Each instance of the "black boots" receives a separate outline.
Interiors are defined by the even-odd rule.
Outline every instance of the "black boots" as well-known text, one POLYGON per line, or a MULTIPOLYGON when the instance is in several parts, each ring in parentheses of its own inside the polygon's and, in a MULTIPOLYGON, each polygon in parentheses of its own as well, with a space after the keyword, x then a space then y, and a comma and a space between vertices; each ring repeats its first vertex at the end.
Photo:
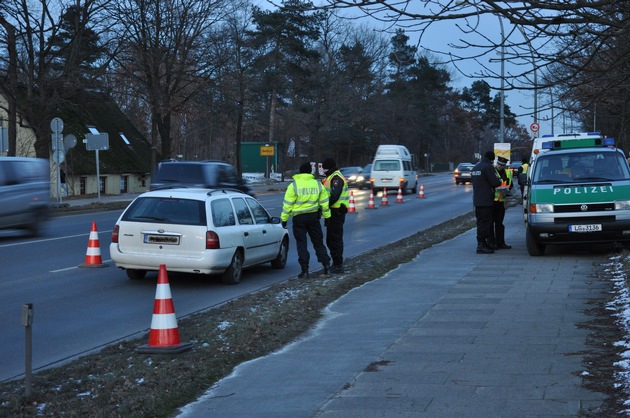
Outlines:
POLYGON ((330 277, 330 265, 328 264, 322 264, 323 266, 323 270, 321 275, 324 277, 330 277))
POLYGON ((302 267, 301 273, 298 276, 299 279, 303 279, 304 278, 308 279, 309 278, 309 274, 308 269, 307 267, 302 267))
POLYGON ((333 264, 330 269, 330 272, 333 274, 343 274, 344 272, 344 270, 343 265, 335 265, 333 264))
POLYGON ((478 245, 476 252, 478 254, 490 254, 494 253, 494 250, 484 245, 478 245))

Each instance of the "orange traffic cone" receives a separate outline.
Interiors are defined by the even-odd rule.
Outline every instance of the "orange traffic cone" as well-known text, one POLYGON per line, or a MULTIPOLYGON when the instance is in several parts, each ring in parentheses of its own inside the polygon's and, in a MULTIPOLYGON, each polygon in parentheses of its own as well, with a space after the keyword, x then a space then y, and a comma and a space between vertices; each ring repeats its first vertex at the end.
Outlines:
POLYGON ((376 209, 374 199, 373 189, 370 189, 370 195, 368 203, 367 209, 376 209))
POLYGON ((382 195, 381 206, 388 206, 388 204, 387 191, 385 187, 382 192, 382 195))
POLYGON ((159 272, 154 304, 154 307, 148 344, 138 347, 135 351, 139 353, 179 353, 192 348, 192 343, 181 343, 177 322, 165 265, 161 264, 159 268, 159 272))
POLYGON ((425 198, 424 187, 422 183, 420 186, 419 192, 417 197, 420 198, 425 198))
POLYGON ((404 201, 402 195, 402 190, 400 186, 399 187, 397 197, 395 202, 398 203, 404 203, 404 201))
POLYGON ((350 191, 348 213, 355 213, 357 212, 356 209, 354 196, 352 191, 350 191))
POLYGON ((91 232, 90 232, 86 254, 85 262, 78 267, 106 267, 107 265, 102 262, 97 227, 96 222, 92 222, 91 232))

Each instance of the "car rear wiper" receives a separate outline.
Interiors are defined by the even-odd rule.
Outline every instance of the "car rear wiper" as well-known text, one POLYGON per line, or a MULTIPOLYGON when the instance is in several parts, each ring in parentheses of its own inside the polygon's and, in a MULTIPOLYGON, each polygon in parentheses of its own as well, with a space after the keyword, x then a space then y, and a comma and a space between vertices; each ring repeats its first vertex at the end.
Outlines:
POLYGON ((168 219, 152 216, 138 216, 131 219, 137 220, 142 219, 146 219, 160 221, 165 221, 168 219))

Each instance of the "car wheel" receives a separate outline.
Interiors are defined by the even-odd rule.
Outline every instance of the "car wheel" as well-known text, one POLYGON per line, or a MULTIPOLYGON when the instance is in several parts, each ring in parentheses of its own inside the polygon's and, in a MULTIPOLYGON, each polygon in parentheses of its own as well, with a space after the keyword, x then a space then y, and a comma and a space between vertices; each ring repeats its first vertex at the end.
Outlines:
POLYGON ((526 231, 526 244, 527 250, 530 256, 543 256, 545 252, 545 245, 537 243, 534 238, 532 233, 530 230, 529 226, 527 226, 526 231))
POLYGON ((128 278, 134 280, 143 280, 146 275, 147 271, 145 270, 130 269, 126 269, 126 273, 128 278))
POLYGON ((271 266, 275 269, 283 269, 285 268, 288 256, 288 251, 289 243, 286 237, 282 242, 277 257, 271 261, 271 266))
POLYGON ((222 273, 221 277, 223 283, 231 285, 240 283, 242 275, 243 263, 243 258, 242 254, 240 250, 236 250, 231 262, 230 266, 222 273))

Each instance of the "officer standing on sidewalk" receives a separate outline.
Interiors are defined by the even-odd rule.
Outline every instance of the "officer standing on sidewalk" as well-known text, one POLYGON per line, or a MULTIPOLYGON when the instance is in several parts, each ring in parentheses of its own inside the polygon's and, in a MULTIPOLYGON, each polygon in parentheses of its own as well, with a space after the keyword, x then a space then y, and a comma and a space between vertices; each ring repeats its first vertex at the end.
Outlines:
POLYGON ((311 165, 307 162, 300 166, 299 174, 293 176, 294 181, 288 186, 284 196, 283 209, 281 214, 282 226, 286 228, 289 216, 293 216, 292 226, 293 234, 296 244, 301 272, 297 278, 309 278, 309 265, 310 255, 307 248, 307 235, 309 236, 318 260, 324 267, 323 275, 329 275, 330 259, 323 241, 323 234, 320 221, 320 211, 326 220, 331 217, 328 194, 325 188, 313 175, 311 165))
POLYGON ((473 168, 472 174, 473 192, 473 201, 477 223, 477 247, 476 252, 479 254, 485 254, 494 253, 493 249, 489 248, 488 241, 491 236, 491 229, 493 226, 493 211, 495 192, 495 188, 501 186, 501 180, 498 176, 493 165, 495 155, 493 151, 487 151, 482 159, 473 168))
POLYGON ((329 194, 329 205, 331 212, 331 217, 325 221, 326 231, 326 244, 330 252, 332 262, 331 273, 335 273, 340 274, 344 272, 343 265, 343 252, 344 246, 343 237, 345 218, 349 204, 349 198, 347 181, 338 168, 335 161, 331 158, 326 158, 322 163, 322 168, 326 176, 322 182, 329 194))
POLYGON ((491 235, 488 243, 488 247, 494 250, 499 249, 510 249, 513 248, 505 243, 505 227, 503 223, 505 216, 507 200, 507 194, 512 190, 513 186, 512 172, 506 168, 509 159, 502 157, 497 157, 496 172, 501 181, 500 187, 495 189, 493 209, 493 228, 490 229, 491 235))

